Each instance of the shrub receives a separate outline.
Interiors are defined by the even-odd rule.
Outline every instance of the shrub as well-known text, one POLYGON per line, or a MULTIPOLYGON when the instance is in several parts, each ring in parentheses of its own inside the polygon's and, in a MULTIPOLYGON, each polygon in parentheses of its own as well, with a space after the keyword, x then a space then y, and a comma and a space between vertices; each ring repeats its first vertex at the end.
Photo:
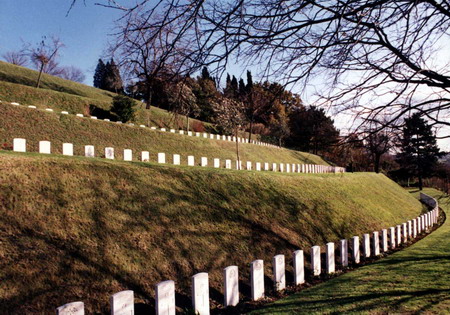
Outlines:
POLYGON ((111 110, 111 112, 116 114, 118 117, 118 119, 124 123, 129 121, 133 119, 136 111, 135 107, 134 109, 135 104, 134 100, 126 96, 120 95, 116 95, 113 99, 111 110))
POLYGON ((193 121, 192 126, 192 130, 195 132, 203 132, 205 131, 205 127, 203 123, 199 121, 195 121, 197 120, 193 121))

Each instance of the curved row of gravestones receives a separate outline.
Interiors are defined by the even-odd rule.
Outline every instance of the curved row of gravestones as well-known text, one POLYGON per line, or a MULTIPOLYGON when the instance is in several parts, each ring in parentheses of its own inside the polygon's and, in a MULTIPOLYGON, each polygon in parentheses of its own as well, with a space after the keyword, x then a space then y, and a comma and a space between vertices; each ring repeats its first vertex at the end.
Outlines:
MULTIPOLYGON (((404 243, 415 238, 420 234, 430 229, 438 222, 439 210, 437 201, 431 197, 421 193, 421 201, 428 205, 432 210, 400 225, 386 229, 380 231, 374 231, 372 235, 364 234, 362 240, 362 256, 366 259, 373 256, 378 256, 383 252, 387 252, 389 248, 393 249, 404 243)), ((209 290, 208 273, 202 272, 192 276, 191 294, 192 298, 192 308, 196 314, 205 315, 210 314, 209 290)), ((155 306, 157 315, 172 315, 176 314, 175 293, 175 281, 168 280, 156 284, 155 291, 155 306)), ((224 289, 224 306, 236 306, 239 302, 239 271, 237 266, 230 266, 223 269, 224 289)), ((255 301, 263 298, 265 294, 264 279, 264 260, 255 260, 250 265, 250 275, 251 299, 255 301)), ((112 315, 134 314, 134 295, 132 290, 125 290, 110 296, 110 309, 112 315)), ((350 254, 354 264, 359 264, 361 257, 359 235, 351 238, 351 252, 347 239, 340 240, 339 247, 340 256, 339 264, 342 269, 348 267, 350 254)), ((285 255, 276 255, 272 261, 274 289, 278 291, 285 289, 286 285, 285 272, 285 255)), ((294 284, 299 285, 305 283, 305 268, 303 250, 293 251, 294 284)), ((84 302, 72 302, 59 307, 56 311, 57 315, 84 315, 84 302)), ((336 273, 335 244, 331 242, 326 244, 325 258, 326 256, 325 273, 330 274, 336 273)), ((321 246, 312 246, 311 251, 311 257, 310 266, 313 276, 318 276, 322 273, 321 258, 321 246)))
MULTIPOLYGON (((305 173, 344 173, 346 169, 339 167, 313 164, 275 163, 271 163, 271 165, 267 162, 263 163, 257 162, 255 165, 255 170, 259 171, 263 170, 270 171, 305 173)), ((13 138, 13 151, 18 152, 27 152, 26 139, 20 138, 13 138)), ((46 154, 51 154, 51 141, 39 141, 39 153, 46 154)), ((62 148, 63 155, 72 156, 74 155, 73 143, 63 143, 62 148)), ((86 157, 95 157, 95 147, 92 145, 85 145, 84 149, 86 157)), ((133 152, 129 149, 125 149, 123 152, 123 157, 125 161, 133 161, 133 152)), ((105 159, 114 159, 114 148, 110 147, 105 147, 105 159)), ((150 162, 150 153, 147 151, 142 151, 140 155, 140 160, 143 162, 150 162)), ((157 162, 162 164, 166 163, 166 153, 157 153, 157 162)), ((172 161, 174 165, 181 165, 181 156, 174 153, 172 161)), ((195 166, 195 157, 191 155, 187 157, 187 166, 195 166)), ((219 158, 213 158, 213 168, 221 168, 221 162, 219 158)), ((204 167, 208 166, 208 157, 201 157, 200 162, 200 166, 204 167)), ((223 167, 227 169, 232 169, 232 160, 226 159, 223 167)), ((235 169, 239 170, 243 170, 242 161, 236 161, 235 165, 235 169)), ((253 164, 251 161, 247 161, 245 170, 253 170, 253 164)))
MULTIPOLYGON (((214 140, 233 141, 233 142, 250 143, 257 145, 270 147, 277 148, 281 147, 272 144, 254 140, 249 141, 249 139, 245 138, 238 137, 226 135, 212 134, 198 132, 186 131, 181 129, 177 131, 179 134, 183 135, 201 137, 214 140)), ((142 128, 150 127, 151 130, 157 130, 163 132, 168 131, 172 133, 177 133, 175 129, 158 128, 153 126, 147 126, 142 124, 138 126, 142 128)), ((79 113, 74 115, 77 117, 84 118, 85 116, 79 113)), ((27 108, 37 109, 37 107, 33 105, 28 105, 27 108)), ((45 111, 50 112, 54 112, 54 110, 46 107, 45 111)), ((20 104, 16 102, 9 103, 15 106, 20 106, 20 104)), ((60 111, 61 114, 69 115, 69 112, 65 111, 60 111)), ((89 116, 89 118, 96 120, 101 120, 94 116, 89 116)), ((103 119, 103 121, 113 123, 110 119, 103 119)), ((132 126, 136 126, 132 122, 125 125, 132 126)), ((122 124, 122 121, 116 121, 115 123, 122 124)))

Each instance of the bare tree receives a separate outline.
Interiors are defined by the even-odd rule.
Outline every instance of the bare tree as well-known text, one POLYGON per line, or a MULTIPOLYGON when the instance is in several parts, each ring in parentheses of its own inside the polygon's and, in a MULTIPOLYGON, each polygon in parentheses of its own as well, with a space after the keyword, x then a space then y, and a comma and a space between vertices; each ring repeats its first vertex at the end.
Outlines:
POLYGON ((28 62, 28 60, 25 53, 20 51, 9 51, 2 55, 6 62, 20 66, 26 66, 28 62))
POLYGON ((70 80, 76 82, 83 83, 86 77, 85 76, 82 70, 76 67, 72 66, 67 66, 65 67, 61 67, 61 72, 58 76, 64 79, 70 80))
POLYGON ((387 153, 395 146, 395 142, 399 135, 393 129, 389 128, 385 128, 382 130, 380 130, 380 126, 372 125, 365 130, 367 135, 364 142, 366 149, 370 155, 374 166, 374 171, 379 174, 380 170, 380 164, 382 156, 387 153))

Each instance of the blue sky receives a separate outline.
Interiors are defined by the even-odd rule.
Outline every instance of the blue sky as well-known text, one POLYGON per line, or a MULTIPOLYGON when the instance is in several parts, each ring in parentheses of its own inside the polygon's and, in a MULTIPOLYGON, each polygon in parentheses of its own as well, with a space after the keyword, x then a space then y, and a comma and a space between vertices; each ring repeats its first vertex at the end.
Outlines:
POLYGON ((114 20, 119 16, 117 11, 96 6, 91 2, 86 1, 86 7, 81 0, 66 18, 66 14, 70 6, 71 0, 0 0, 0 56, 9 51, 19 50, 25 41, 36 45, 44 35, 57 35, 65 45, 60 54, 60 64, 67 66, 73 65, 83 70, 86 76, 86 84, 92 85, 92 76, 99 57, 101 57, 107 45, 107 36, 111 31, 114 20))

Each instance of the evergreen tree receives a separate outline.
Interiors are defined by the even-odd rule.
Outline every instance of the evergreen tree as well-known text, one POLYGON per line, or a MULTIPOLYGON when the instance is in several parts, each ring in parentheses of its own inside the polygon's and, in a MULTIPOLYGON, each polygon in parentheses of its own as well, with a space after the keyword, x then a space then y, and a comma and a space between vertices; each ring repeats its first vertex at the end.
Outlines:
POLYGON ((136 109, 134 108, 135 104, 134 100, 126 96, 122 95, 118 95, 113 98, 113 100, 111 110, 111 112, 116 114, 119 120, 125 123, 133 119, 135 114, 136 109))
POLYGON ((245 101, 246 95, 247 94, 246 91, 246 86, 243 79, 241 78, 239 81, 238 93, 240 98, 245 101))
POLYGON ((113 59, 112 59, 106 64, 105 68, 104 85, 104 89, 113 92, 118 93, 122 93, 123 91, 123 85, 118 66, 115 63, 113 59))
POLYGON ((405 124, 403 128, 400 144, 401 151, 397 156, 397 161, 410 175, 418 177, 419 183, 419 189, 422 190, 423 186, 423 178, 430 176, 433 169, 436 165, 439 157, 443 155, 436 143, 436 137, 433 133, 430 125, 421 117, 420 113, 415 113, 410 117, 405 120, 405 124))
POLYGON ((216 86, 216 82, 215 81, 211 76, 207 68, 208 67, 203 67, 201 75, 201 79, 204 80, 209 80, 213 82, 214 86, 216 86))
POLYGON ((97 67, 96 67, 93 79, 93 83, 94 87, 102 89, 104 89, 104 81, 106 69, 106 67, 102 59, 99 59, 98 62, 97 67))
POLYGON ((250 71, 248 69, 247 74, 247 84, 246 86, 247 94, 250 94, 253 88, 253 84, 252 75, 250 71))

